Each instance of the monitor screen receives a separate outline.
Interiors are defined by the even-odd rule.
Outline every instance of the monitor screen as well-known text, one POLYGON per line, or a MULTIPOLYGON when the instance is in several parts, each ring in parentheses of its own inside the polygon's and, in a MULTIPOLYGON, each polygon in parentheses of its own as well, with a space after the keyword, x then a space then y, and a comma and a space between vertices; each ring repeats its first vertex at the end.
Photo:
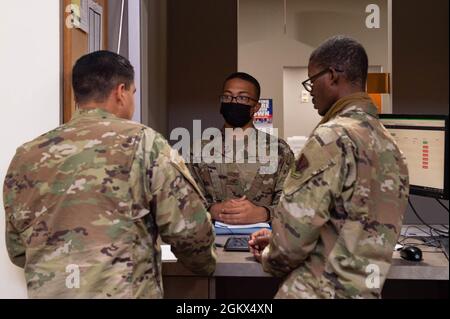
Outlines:
POLYGON ((428 196, 437 198, 448 199, 448 116, 430 115, 431 116, 420 115, 390 115, 384 114, 380 116, 381 122, 394 137, 400 149, 404 154, 408 164, 410 183, 410 193, 417 195, 428 196))

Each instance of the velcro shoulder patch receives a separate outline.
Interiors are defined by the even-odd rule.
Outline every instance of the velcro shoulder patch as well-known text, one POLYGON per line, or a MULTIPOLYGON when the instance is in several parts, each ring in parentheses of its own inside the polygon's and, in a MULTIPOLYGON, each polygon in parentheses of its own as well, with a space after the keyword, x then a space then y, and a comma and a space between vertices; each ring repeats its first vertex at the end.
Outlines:
POLYGON ((310 179, 335 164, 335 158, 328 152, 327 148, 332 147, 333 143, 328 146, 323 144, 323 140, 319 139, 314 135, 307 143, 297 162, 295 167, 291 172, 285 183, 284 192, 287 196, 295 192, 301 187, 310 179))

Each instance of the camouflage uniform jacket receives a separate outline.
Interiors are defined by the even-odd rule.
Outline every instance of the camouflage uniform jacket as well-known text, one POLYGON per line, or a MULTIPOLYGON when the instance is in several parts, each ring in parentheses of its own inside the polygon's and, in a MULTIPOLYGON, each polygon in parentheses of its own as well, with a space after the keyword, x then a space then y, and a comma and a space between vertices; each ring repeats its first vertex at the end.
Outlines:
MULTIPOLYGON (((255 205, 266 208, 270 215, 270 219, 282 193, 282 187, 287 176, 295 161, 294 155, 286 142, 281 139, 258 130, 253 129, 249 135, 248 142, 239 147, 237 143, 231 150, 226 144, 224 130, 222 134, 222 151, 219 160, 208 164, 203 161, 199 163, 192 162, 188 166, 207 200, 207 206, 211 208, 213 204, 239 198, 244 196, 255 205), (249 152, 249 145, 257 146, 249 152), (258 141, 264 141, 264 144, 258 141)), ((210 142, 202 141, 202 149, 210 142)))
POLYGON ((163 241, 172 245, 173 252, 190 270, 202 274, 211 274, 215 268, 214 234, 209 213, 205 210, 198 189, 182 159, 170 147, 163 137, 145 126, 118 118, 102 109, 79 111, 70 122, 20 147, 11 163, 4 185, 4 199, 7 223, 6 230, 6 241, 10 259, 17 265, 24 268, 30 298, 162 298, 161 251, 157 241, 159 234, 163 241))
POLYGON ((370 103, 356 103, 349 106, 325 124, 319 126, 313 133, 285 184, 279 206, 276 210, 273 223, 273 235, 269 246, 264 250, 262 263, 265 270, 277 276, 286 277, 276 298, 378 298, 389 270, 395 245, 398 239, 406 207, 409 190, 408 172, 405 159, 392 137, 378 120, 376 108, 370 103))

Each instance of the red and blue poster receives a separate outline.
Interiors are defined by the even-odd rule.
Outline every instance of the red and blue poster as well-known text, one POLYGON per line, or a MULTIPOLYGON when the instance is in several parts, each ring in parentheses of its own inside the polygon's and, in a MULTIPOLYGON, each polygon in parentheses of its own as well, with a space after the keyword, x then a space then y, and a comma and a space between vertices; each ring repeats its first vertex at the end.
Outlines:
POLYGON ((254 119, 254 124, 257 129, 265 130, 269 130, 273 129, 273 100, 271 99, 261 99, 260 101, 261 107, 258 113, 255 114, 254 119))

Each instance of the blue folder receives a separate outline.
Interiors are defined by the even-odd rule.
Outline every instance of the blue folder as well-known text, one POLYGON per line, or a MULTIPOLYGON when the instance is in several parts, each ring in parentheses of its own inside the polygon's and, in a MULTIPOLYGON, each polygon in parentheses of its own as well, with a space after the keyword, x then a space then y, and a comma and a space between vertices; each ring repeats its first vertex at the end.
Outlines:
POLYGON ((216 235, 250 235, 262 229, 268 229, 270 230, 271 228, 262 227, 248 228, 233 228, 233 229, 215 226, 215 229, 216 235))

